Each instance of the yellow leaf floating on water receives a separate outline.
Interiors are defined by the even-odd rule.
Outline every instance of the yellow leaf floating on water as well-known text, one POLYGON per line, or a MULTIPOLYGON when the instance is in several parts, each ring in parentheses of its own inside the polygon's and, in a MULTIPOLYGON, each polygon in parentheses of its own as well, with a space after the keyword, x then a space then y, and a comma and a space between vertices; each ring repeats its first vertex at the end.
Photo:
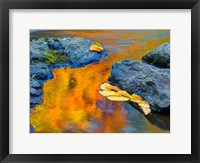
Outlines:
POLYGON ((139 95, 135 94, 132 94, 132 98, 131 101, 137 103, 141 102, 142 100, 142 99, 139 95))
POLYGON ((91 44, 90 49, 92 51, 101 52, 103 49, 103 47, 99 44, 96 43, 92 45, 91 44))
POLYGON ((95 44, 101 47, 102 47, 101 44, 100 44, 97 42, 95 42, 95 44))
POLYGON ((147 114, 151 113, 151 109, 150 106, 147 101, 143 100, 142 99, 139 95, 135 94, 132 94, 132 96, 128 93, 125 91, 120 90, 119 88, 108 83, 104 83, 100 85, 101 90, 99 92, 102 96, 106 96, 109 100, 114 101, 129 101, 129 100, 135 103, 137 103, 145 115, 149 115, 147 114))
POLYGON ((149 105, 147 101, 144 100, 138 103, 138 104, 141 108, 145 115, 149 115, 147 114, 151 113, 151 110, 149 105))
POLYGON ((117 88, 119 87, 113 86, 112 85, 108 83, 104 83, 100 85, 100 88, 103 90, 111 91, 111 90, 115 91, 119 91, 121 89, 117 88))
POLYGON ((110 95, 112 96, 108 96, 107 98, 112 101, 128 101, 129 99, 129 98, 122 96, 116 96, 110 95))
POLYGON ((99 93, 103 96, 112 96, 110 95, 118 96, 120 94, 118 92, 112 91, 102 90, 104 91, 99 91, 99 93))
POLYGON ((130 100, 132 99, 132 96, 125 91, 122 91, 120 90, 118 91, 121 96, 125 96, 126 97, 130 100))

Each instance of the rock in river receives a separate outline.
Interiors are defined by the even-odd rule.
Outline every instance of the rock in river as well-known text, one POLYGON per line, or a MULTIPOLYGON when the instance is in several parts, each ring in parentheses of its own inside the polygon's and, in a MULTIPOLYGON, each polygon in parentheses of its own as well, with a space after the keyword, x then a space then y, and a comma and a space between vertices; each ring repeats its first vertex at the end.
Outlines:
POLYGON ((49 38, 48 43, 49 41, 50 48, 52 48, 61 52, 65 52, 67 56, 67 61, 70 67, 75 67, 73 68, 81 67, 85 66, 89 64, 93 64, 98 62, 100 61, 108 55, 110 53, 106 50, 103 50, 100 52, 91 51, 90 48, 91 45, 96 43, 90 40, 78 37, 72 37, 74 38, 68 37, 66 38, 49 38))
POLYGON ((150 64, 154 65, 158 67, 165 68, 170 68, 170 43, 168 42, 166 43, 165 43, 161 45, 145 55, 145 56, 142 57, 142 60, 150 64))
POLYGON ((109 78, 109 81, 111 84, 116 86, 123 90, 124 90, 131 94, 135 93, 139 95, 144 99, 148 101, 152 109, 159 112, 169 112, 170 110, 170 69, 162 69, 146 63, 132 60, 124 60, 121 62, 117 62, 112 65, 112 70, 111 74, 109 78))

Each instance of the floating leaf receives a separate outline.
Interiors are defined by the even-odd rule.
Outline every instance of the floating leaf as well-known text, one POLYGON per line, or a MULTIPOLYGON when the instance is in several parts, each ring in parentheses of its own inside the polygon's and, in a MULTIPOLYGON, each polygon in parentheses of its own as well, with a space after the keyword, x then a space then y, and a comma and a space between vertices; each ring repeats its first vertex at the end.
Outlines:
POLYGON ((121 91, 120 89, 119 94, 128 98, 129 98, 130 101, 132 98, 132 96, 125 91, 121 91))
POLYGON ((138 103, 138 104, 141 108, 141 110, 145 113, 143 114, 147 115, 152 112, 151 111, 151 110, 149 105, 147 101, 144 100, 138 103))
POLYGON ((100 44, 97 42, 95 42, 96 45, 102 47, 101 44, 100 44))
POLYGON ((143 100, 142 99, 139 95, 135 94, 132 94, 132 96, 128 93, 125 91, 120 90, 119 88, 108 83, 104 83, 100 85, 100 87, 102 90, 98 92, 103 96, 106 96, 109 100, 116 101, 129 101, 129 100, 133 102, 138 104, 140 108, 146 116, 147 115, 150 113, 151 113, 151 109, 147 101, 143 100))
POLYGON ((101 52, 103 49, 104 48, 96 44, 94 44, 90 46, 90 50, 92 51, 101 52))
POLYGON ((102 90, 106 90, 110 91, 111 90, 118 91, 121 89, 117 88, 119 87, 113 86, 112 85, 108 83, 104 83, 100 85, 100 87, 102 90))
POLYGON ((141 107, 149 107, 149 105, 147 101, 144 100, 140 102, 137 104, 141 107))
POLYGON ((139 95, 135 94, 132 94, 132 98, 131 101, 137 103, 141 102, 142 100, 142 99, 139 95))
POLYGON ((112 91, 102 90, 104 91, 99 91, 99 93, 103 96, 110 96, 111 95, 118 96, 120 94, 118 92, 112 91))
POLYGON ((108 83, 104 83, 100 85, 100 88, 103 90, 110 90, 109 87, 112 86, 108 83))
POLYGON ((108 99, 112 101, 128 101, 129 99, 129 98, 122 96, 108 96, 108 99))

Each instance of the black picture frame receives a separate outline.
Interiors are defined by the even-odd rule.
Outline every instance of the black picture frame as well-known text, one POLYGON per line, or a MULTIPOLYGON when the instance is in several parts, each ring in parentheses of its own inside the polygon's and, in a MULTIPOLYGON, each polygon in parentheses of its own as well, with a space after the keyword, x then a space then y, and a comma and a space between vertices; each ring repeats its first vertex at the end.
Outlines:
POLYGON ((0 45, 0 158, 1 162, 13 162, 11 163, 20 162, 70 162, 74 161, 83 162, 108 162, 112 161, 119 162, 153 162, 157 161, 162 162, 191 162, 195 163, 200 162, 200 143, 199 139, 200 131, 200 121, 199 100, 200 86, 199 82, 200 78, 199 71, 200 73, 200 57, 198 56, 200 51, 200 4, 199 0, 94 0, 96 1, 88 0, 17 0, 0 0, 0 45), (191 154, 165 154, 155 155, 137 154, 133 155, 129 154, 117 155, 109 154, 105 155, 101 154, 62 154, 54 155, 40 154, 42 155, 34 154, 35 155, 29 154, 9 154, 9 103, 10 105, 9 96, 9 9, 191 9, 191 34, 192 38, 191 42, 192 48, 191 52, 192 56, 191 79, 192 83, 191 88, 192 113, 191 140, 192 150, 191 154))

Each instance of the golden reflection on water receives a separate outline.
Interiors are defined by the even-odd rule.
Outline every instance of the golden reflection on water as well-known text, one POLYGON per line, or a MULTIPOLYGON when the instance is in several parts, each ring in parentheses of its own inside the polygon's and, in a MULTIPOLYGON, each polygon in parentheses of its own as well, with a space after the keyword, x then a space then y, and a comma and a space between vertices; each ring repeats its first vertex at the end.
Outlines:
MULTIPOLYGON (((124 102, 112 102, 112 106, 115 110, 113 114, 104 113, 100 108, 97 107, 97 102, 102 100, 109 105, 109 101, 100 95, 97 91, 102 83, 107 81, 109 77, 113 63, 125 59, 129 59, 140 60, 142 56, 156 47, 165 42, 169 41, 169 35, 162 37, 146 37, 149 36, 156 36, 168 31, 136 31, 102 30, 100 31, 55 31, 48 33, 48 36, 57 36, 62 35, 62 37, 71 36, 75 36, 87 38, 100 43, 107 49, 111 51, 110 55, 105 58, 99 63, 90 65, 80 68, 58 68, 53 70, 54 78, 44 83, 44 87, 43 89, 44 93, 43 104, 36 107, 35 111, 31 115, 31 123, 35 128, 35 132, 98 132, 96 133, 103 132, 109 133, 114 132, 123 132, 123 129, 126 125, 126 119, 124 115, 129 114, 121 108, 124 102), (91 125, 95 122, 99 125, 91 125)), ((148 130, 152 132, 163 132, 162 130, 149 123, 144 128, 148 126, 148 130)))

